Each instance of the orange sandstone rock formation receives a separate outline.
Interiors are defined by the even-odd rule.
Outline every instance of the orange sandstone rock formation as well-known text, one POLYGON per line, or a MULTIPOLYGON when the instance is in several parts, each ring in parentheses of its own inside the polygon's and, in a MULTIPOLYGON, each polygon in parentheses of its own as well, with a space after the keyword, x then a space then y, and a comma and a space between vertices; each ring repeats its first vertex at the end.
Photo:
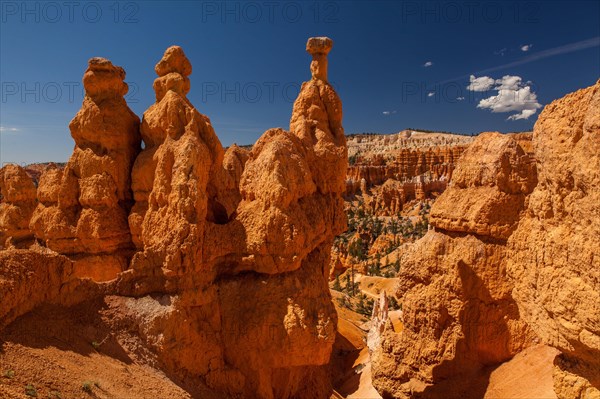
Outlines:
POLYGON ((5 247, 26 245, 34 236, 29 229, 29 223, 34 210, 36 206, 36 189, 32 180, 23 168, 17 165, 8 164, 0 169, 0 249, 5 247))
POLYGON ((141 132, 145 147, 136 160, 132 174, 132 187, 136 203, 129 217, 129 222, 136 246, 144 252, 137 254, 132 263, 133 268, 143 267, 148 261, 153 267, 160 266, 174 273, 191 272, 201 261, 197 253, 202 244, 207 219, 224 218, 227 222, 227 217, 215 204, 215 197, 224 155, 223 149, 215 134, 208 118, 197 111, 186 97, 190 89, 189 75, 192 71, 191 64, 179 46, 168 48, 155 70, 159 76, 154 83, 157 101, 144 114, 141 132))
POLYGON ((463 155, 454 174, 452 184, 433 206, 430 219, 434 229, 405 253, 396 295, 403 301, 404 329, 398 336, 387 328, 376 338, 382 343, 372 351, 374 384, 382 394, 398 397, 477 397, 480 392, 456 381, 453 377, 508 358, 530 342, 532 330, 545 343, 561 351, 554 361, 554 391, 559 398, 581 398, 600 397, 600 334, 597 329, 600 324, 600 285, 597 271, 600 223, 600 81, 595 85, 568 95, 547 106, 536 123, 532 143, 527 136, 486 134, 479 137, 463 155))
POLYGON ((384 183, 388 179, 394 179, 400 181, 406 181, 423 174, 428 174, 432 180, 449 180, 455 167, 456 162, 462 153, 468 146, 469 142, 445 146, 438 146, 432 141, 429 148, 414 148, 408 147, 409 143, 402 142, 399 145, 408 146, 398 150, 393 150, 387 155, 390 159, 384 159, 380 157, 370 158, 366 157, 348 168, 348 179, 352 187, 352 182, 357 182, 364 178, 368 187, 384 183))
POLYGON ((506 240, 515 229, 524 208, 524 197, 531 193, 537 182, 535 164, 514 139, 497 134, 482 133, 466 152, 453 176, 451 189, 447 190, 432 207, 430 215, 431 224, 437 229, 471 234, 506 240))
POLYGON ((158 101, 145 112, 141 129, 145 147, 136 160, 132 175, 132 185, 136 202, 129 217, 129 224, 138 250, 131 263, 132 269, 125 273, 117 284, 121 293, 138 297, 154 292, 168 292, 172 305, 158 316, 131 316, 142 324, 142 332, 163 330, 165 341, 155 347, 163 363, 170 369, 187 376, 199 376, 212 388, 237 397, 262 398, 325 397, 330 389, 327 373, 327 365, 335 336, 336 315, 327 286, 329 258, 333 238, 346 227, 342 196, 347 159, 340 100, 326 80, 326 52, 331 48, 331 39, 310 40, 306 48, 311 51, 316 40, 318 49, 312 65, 313 79, 304 84, 294 107, 289 132, 279 129, 267 130, 249 152, 233 145, 225 154, 207 118, 198 112, 185 97, 189 89, 190 64, 180 47, 171 47, 156 67, 158 77, 154 85, 158 101), (194 328, 180 328, 177 319, 193 320, 194 328), (203 354, 190 351, 190 347, 203 348, 203 354))
POLYGON ((451 381, 460 375, 464 378, 486 366, 508 359, 533 342, 533 334, 521 319, 517 306, 511 295, 513 284, 506 277, 506 242, 525 208, 527 197, 536 184, 535 170, 529 158, 512 138, 496 133, 481 134, 464 153, 455 171, 452 184, 432 206, 430 223, 435 227, 403 253, 396 295, 402 302, 404 330, 399 334, 382 321, 378 324, 386 326, 376 340, 381 342, 372 352, 374 386, 385 397, 476 397, 466 384, 452 385, 451 381))
POLYGON ((0 330, 18 317, 30 311, 42 303, 51 303, 57 301, 62 294, 66 294, 63 285, 72 271, 72 264, 67 257, 54 253, 49 253, 41 248, 34 250, 13 249, 0 251, 0 305, 0 330))
MULTIPOLYGON (((343 202, 348 153, 343 129, 341 101, 327 80, 327 54, 333 45, 329 38, 309 38, 306 49, 313 56, 311 81, 304 83, 293 109, 289 130, 269 129, 249 152, 235 145, 224 151, 207 117, 198 112, 186 97, 190 89, 191 64, 180 47, 170 47, 156 66, 155 102, 144 114, 142 125, 125 103, 125 72, 104 59, 93 58, 84 76, 86 95, 82 108, 69 126, 77 147, 64 170, 51 166, 41 176, 37 193, 39 203, 29 225, 43 246, 21 251, 11 250, 0 253, 1 326, 44 302, 64 305, 91 298, 89 309, 111 317, 111 324, 133 335, 167 373, 195 385, 206 385, 224 397, 273 399, 278 398, 327 398, 331 391, 328 363, 336 333, 337 318, 328 287, 330 253, 334 237, 346 229, 343 202), (145 149, 140 150, 140 131, 145 149)), ((8 202, 20 202, 9 189, 8 202)), ((123 349, 132 347, 130 341, 119 343, 123 349)), ((17 168, 20 184, 26 182, 17 168)))
POLYGON ((69 125, 75 144, 74 152, 64 170, 50 169, 41 176, 38 189, 39 204, 31 220, 31 229, 51 249, 77 259, 76 268, 79 275, 93 278, 100 281, 114 279, 118 273, 127 267, 128 252, 132 249, 131 237, 127 223, 127 215, 131 206, 130 174, 133 161, 139 150, 140 143, 139 130, 139 119, 128 107, 123 97, 129 89, 124 81, 125 71, 103 58, 92 58, 82 80, 86 93, 81 109, 69 125))
POLYGON ((514 295, 523 318, 529 323, 544 342, 562 351, 555 361, 554 385, 558 398, 587 398, 600 397, 600 113, 600 80, 594 86, 574 92, 548 105, 540 115, 534 129, 533 146, 538 165, 538 184, 530 197, 527 211, 509 240, 510 254, 506 269, 515 283, 514 295))

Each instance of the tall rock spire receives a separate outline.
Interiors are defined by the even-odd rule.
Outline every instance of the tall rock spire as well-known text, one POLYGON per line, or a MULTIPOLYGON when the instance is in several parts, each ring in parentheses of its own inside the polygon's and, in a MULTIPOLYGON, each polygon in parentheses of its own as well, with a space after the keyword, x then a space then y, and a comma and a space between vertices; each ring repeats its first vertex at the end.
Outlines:
POLYGON ((311 148, 308 161, 314 178, 314 182, 322 193, 342 193, 345 189, 345 173, 347 166, 347 149, 342 122, 342 106, 341 101, 334 89, 327 80, 327 56, 333 45, 333 41, 325 37, 309 38, 305 48, 313 57, 310 67, 313 79, 304 83, 294 104, 290 125, 290 131, 302 140, 306 148, 311 148))
POLYGON ((125 71, 104 58, 91 58, 83 78, 85 96, 82 107, 69 125, 75 144, 75 149, 64 170, 49 169, 41 178, 38 193, 39 202, 30 224, 36 236, 57 252, 72 256, 75 260, 75 274, 81 277, 89 277, 101 281, 113 279, 118 273, 126 268, 132 247, 131 237, 127 223, 127 215, 131 206, 130 176, 132 164, 140 148, 139 119, 129 108, 123 96, 128 92, 128 86, 125 82, 125 71))
POLYGON ((306 46, 306 51, 312 55, 313 59, 310 66, 313 80, 321 80, 327 83, 327 73, 328 63, 327 56, 333 45, 333 41, 327 37, 313 37, 308 39, 306 46))
POLYGON ((140 262, 146 265, 181 272, 196 265, 196 245, 200 246, 204 235, 205 220, 213 218, 214 177, 218 176, 224 156, 223 149, 207 117, 199 113, 186 97, 190 89, 189 77, 193 67, 180 46, 172 46, 167 49, 155 68, 158 78, 153 82, 157 100, 144 114, 141 131, 145 146, 135 163, 132 176, 132 186, 136 203, 129 217, 129 222, 136 247, 146 252, 146 256, 135 258, 133 267, 140 267, 140 262), (149 253, 153 254, 152 266, 148 264, 149 253))

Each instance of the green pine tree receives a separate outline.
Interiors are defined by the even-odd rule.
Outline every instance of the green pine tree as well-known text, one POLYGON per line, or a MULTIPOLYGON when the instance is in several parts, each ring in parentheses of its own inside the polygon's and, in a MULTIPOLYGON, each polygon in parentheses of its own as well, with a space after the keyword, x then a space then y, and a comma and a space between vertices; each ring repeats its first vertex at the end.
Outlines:
POLYGON ((337 291, 341 292, 342 290, 341 283, 340 285, 339 275, 337 275, 332 288, 337 291))

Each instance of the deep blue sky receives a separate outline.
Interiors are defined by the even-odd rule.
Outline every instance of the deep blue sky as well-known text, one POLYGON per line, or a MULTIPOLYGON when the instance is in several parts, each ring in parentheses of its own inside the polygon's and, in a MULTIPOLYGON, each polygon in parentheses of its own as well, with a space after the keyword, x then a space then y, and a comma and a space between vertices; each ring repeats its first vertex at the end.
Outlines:
MULTIPOLYGON (((153 68, 168 45, 181 44, 193 65, 189 98, 199 111, 209 116, 223 145, 253 143, 268 127, 288 127, 292 104, 301 81, 309 79, 310 56, 303 50, 307 37, 326 35, 335 41, 329 57, 329 78, 342 98, 346 133, 369 132, 392 133, 408 127, 471 133, 492 130, 505 132, 531 129, 541 109, 527 119, 507 120, 521 111, 519 99, 497 107, 497 111, 513 108, 513 112, 490 112, 495 107, 477 108, 480 100, 497 95, 503 75, 520 76, 521 82, 509 90, 527 89, 537 96, 526 101, 543 106, 567 93, 593 84, 600 76, 600 1, 448 2, 389 1, 300 1, 268 2, 169 1, 25 2, 2 0, 0 11, 0 79, 2 86, 0 116, 0 162, 67 161, 74 145, 67 126, 82 104, 81 79, 89 58, 100 55, 125 68, 132 92, 126 97, 132 110, 140 116, 155 101, 151 83, 156 77, 153 68), (468 90, 470 75, 492 82, 485 91, 468 90)), ((500 100, 510 99, 510 90, 500 100)))

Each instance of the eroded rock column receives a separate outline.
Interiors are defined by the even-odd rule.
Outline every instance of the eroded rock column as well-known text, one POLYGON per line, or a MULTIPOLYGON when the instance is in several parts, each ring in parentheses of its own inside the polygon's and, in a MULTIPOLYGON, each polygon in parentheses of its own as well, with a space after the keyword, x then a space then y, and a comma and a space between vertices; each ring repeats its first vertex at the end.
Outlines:
POLYGON ((227 278, 219 282, 220 301, 223 314, 223 334, 227 361, 241 371, 245 378, 244 395, 254 391, 254 397, 265 398, 328 397, 331 390, 327 367, 335 336, 337 320, 328 287, 328 279, 331 247, 334 237, 343 231, 346 225, 342 196, 345 189, 345 176, 347 164, 347 149, 341 121, 342 115, 341 101, 327 81, 327 54, 333 45, 329 38, 310 38, 306 50, 316 54, 310 67, 314 78, 304 84, 294 105, 289 132, 282 129, 272 129, 265 132, 252 149, 240 180, 241 201, 237 209, 237 218, 230 224, 240 223, 244 234, 240 256, 233 262, 223 262, 221 271, 227 278))
MULTIPOLYGON (((154 84, 157 101, 144 114, 141 130, 145 147, 136 160, 132 175, 132 185, 136 203, 128 219, 138 251, 132 261, 132 268, 123 274, 118 286, 121 294, 136 297, 158 292, 162 294, 161 312, 132 316, 143 333, 161 330, 161 338, 152 345, 165 367, 187 380, 199 379, 224 395, 250 399, 327 398, 331 390, 327 367, 334 340, 337 321, 328 286, 329 259, 332 241, 345 227, 342 194, 345 188, 346 146, 341 123, 341 102, 327 82, 319 79, 305 83, 294 107, 291 133, 280 128, 266 131, 249 152, 234 145, 224 152, 208 118, 197 111, 187 99, 191 66, 180 47, 168 48, 156 69, 158 76, 154 84)), ((128 308, 136 307, 130 303, 144 300, 131 298, 128 308)))
POLYGON ((33 181, 24 168, 17 165, 8 164, 0 169, 0 249, 6 248, 12 246, 20 246, 25 245, 33 239, 33 235, 29 228, 29 222, 37 203, 36 198, 36 190, 33 181))
POLYGON ((41 177, 38 192, 39 203, 31 221, 31 227, 37 238, 43 240, 48 247, 75 260, 75 275, 79 277, 90 277, 97 281, 113 280, 118 273, 127 268, 128 260, 131 255, 132 245, 127 219, 132 202, 130 183, 131 168, 140 146, 139 119, 128 107, 123 96, 127 93, 128 87, 124 80, 126 71, 103 58, 91 58, 83 78, 85 97, 81 109, 69 125, 75 144, 75 149, 64 170, 51 169, 41 177))
POLYGON ((171 46, 154 69, 159 76, 155 81, 156 102, 144 114, 141 131, 145 147, 136 160, 132 174, 132 186, 136 203, 129 217, 129 223, 137 248, 144 251, 137 255, 133 263, 134 268, 164 268, 175 274, 182 274, 201 266, 200 256, 206 221, 218 218, 228 219, 214 203, 224 155, 223 149, 207 117, 199 113, 192 105, 186 96, 190 89, 189 75, 193 72, 191 64, 180 47, 171 46))

